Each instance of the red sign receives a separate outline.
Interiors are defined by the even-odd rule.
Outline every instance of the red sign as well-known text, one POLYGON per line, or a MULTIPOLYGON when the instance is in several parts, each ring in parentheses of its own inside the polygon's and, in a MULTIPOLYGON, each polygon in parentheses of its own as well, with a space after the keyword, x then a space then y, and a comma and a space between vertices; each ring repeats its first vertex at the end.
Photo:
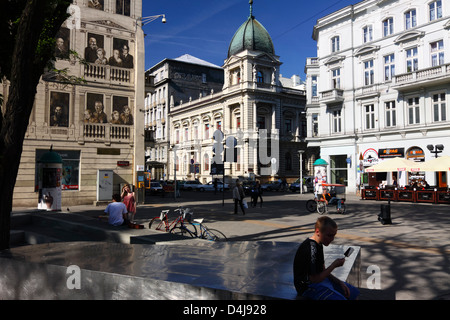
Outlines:
POLYGON ((122 167, 128 167, 130 165, 129 161, 117 161, 117 166, 122 167))

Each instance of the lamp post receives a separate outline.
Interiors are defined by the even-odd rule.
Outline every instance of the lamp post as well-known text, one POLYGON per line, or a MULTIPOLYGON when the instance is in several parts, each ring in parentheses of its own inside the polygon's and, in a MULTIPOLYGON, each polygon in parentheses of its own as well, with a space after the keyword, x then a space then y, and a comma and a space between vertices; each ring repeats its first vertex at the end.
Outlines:
POLYGON ((303 194, 303 177, 302 173, 303 169, 302 167, 303 157, 304 150, 298 150, 300 169, 300 179, 299 183, 300 189, 300 194, 303 194))
POLYGON ((427 148, 430 152, 435 154, 435 158, 437 158, 439 153, 442 153, 444 146, 441 144, 439 144, 435 146, 430 144, 431 145, 427 145, 427 148))
POLYGON ((149 16, 145 17, 141 17, 140 19, 142 23, 142 27, 143 26, 159 18, 160 17, 162 17, 162 23, 166 23, 167 22, 165 16, 165 14, 161 14, 157 15, 149 16))

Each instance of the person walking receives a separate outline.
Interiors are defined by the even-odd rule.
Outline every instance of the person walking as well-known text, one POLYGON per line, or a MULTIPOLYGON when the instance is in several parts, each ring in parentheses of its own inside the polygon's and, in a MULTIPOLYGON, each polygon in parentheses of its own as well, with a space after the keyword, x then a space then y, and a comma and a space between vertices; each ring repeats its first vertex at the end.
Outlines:
POLYGON ((245 210, 243 202, 245 197, 245 194, 242 186, 240 181, 238 180, 236 180, 236 184, 234 188, 233 189, 234 209, 234 214, 237 214, 237 207, 239 203, 239 205, 243 213, 244 216, 245 214, 245 210))

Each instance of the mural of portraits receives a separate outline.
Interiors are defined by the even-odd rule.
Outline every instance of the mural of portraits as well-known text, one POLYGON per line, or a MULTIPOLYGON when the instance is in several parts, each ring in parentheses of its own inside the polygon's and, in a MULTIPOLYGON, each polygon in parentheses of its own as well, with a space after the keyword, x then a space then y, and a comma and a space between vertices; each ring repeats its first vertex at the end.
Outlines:
POLYGON ((115 38, 113 40, 113 54, 109 59, 109 64, 112 66, 116 66, 126 68, 133 68, 134 66, 134 59, 130 52, 128 42, 129 41, 121 39, 115 38))
POLYGON ((103 10, 104 8, 104 0, 89 0, 88 3, 88 7, 91 8, 97 9, 99 10, 103 10))
POLYGON ((66 28, 61 28, 58 32, 56 36, 55 51, 55 57, 57 58, 64 59, 68 59, 69 57, 70 41, 70 30, 66 28))
POLYGON ((51 92, 50 95, 50 126, 55 127, 68 127, 69 121, 69 101, 70 97, 69 93, 51 92))
POLYGON ((133 125, 134 121, 133 120, 133 116, 131 110, 129 106, 128 99, 127 97, 114 96, 113 99, 113 110, 111 118, 111 123, 114 124, 129 125, 133 125))
POLYGON ((104 50, 104 37, 101 35, 90 33, 88 33, 88 41, 87 46, 85 49, 84 57, 87 62, 92 63, 96 63, 97 59, 99 59, 99 53, 98 49, 102 49, 103 57, 103 59, 106 55, 106 54, 104 50))
POLYGON ((86 109, 84 115, 84 123, 107 123, 107 116, 104 110, 103 95, 101 94, 88 93, 87 96, 86 109))

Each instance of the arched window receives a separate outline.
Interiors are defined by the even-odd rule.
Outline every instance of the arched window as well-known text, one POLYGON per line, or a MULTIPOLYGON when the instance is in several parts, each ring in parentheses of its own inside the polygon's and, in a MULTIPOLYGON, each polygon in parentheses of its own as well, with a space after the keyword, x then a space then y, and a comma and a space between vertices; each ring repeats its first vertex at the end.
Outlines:
POLYGON ((204 154, 203 163, 204 170, 205 172, 209 172, 210 170, 210 163, 209 156, 208 154, 204 154))
POLYGON ((264 77, 262 72, 260 71, 258 71, 257 74, 257 82, 260 83, 264 83, 264 77))
POLYGON ((288 151, 285 155, 285 167, 286 171, 288 171, 292 170, 292 157, 290 153, 288 151))

